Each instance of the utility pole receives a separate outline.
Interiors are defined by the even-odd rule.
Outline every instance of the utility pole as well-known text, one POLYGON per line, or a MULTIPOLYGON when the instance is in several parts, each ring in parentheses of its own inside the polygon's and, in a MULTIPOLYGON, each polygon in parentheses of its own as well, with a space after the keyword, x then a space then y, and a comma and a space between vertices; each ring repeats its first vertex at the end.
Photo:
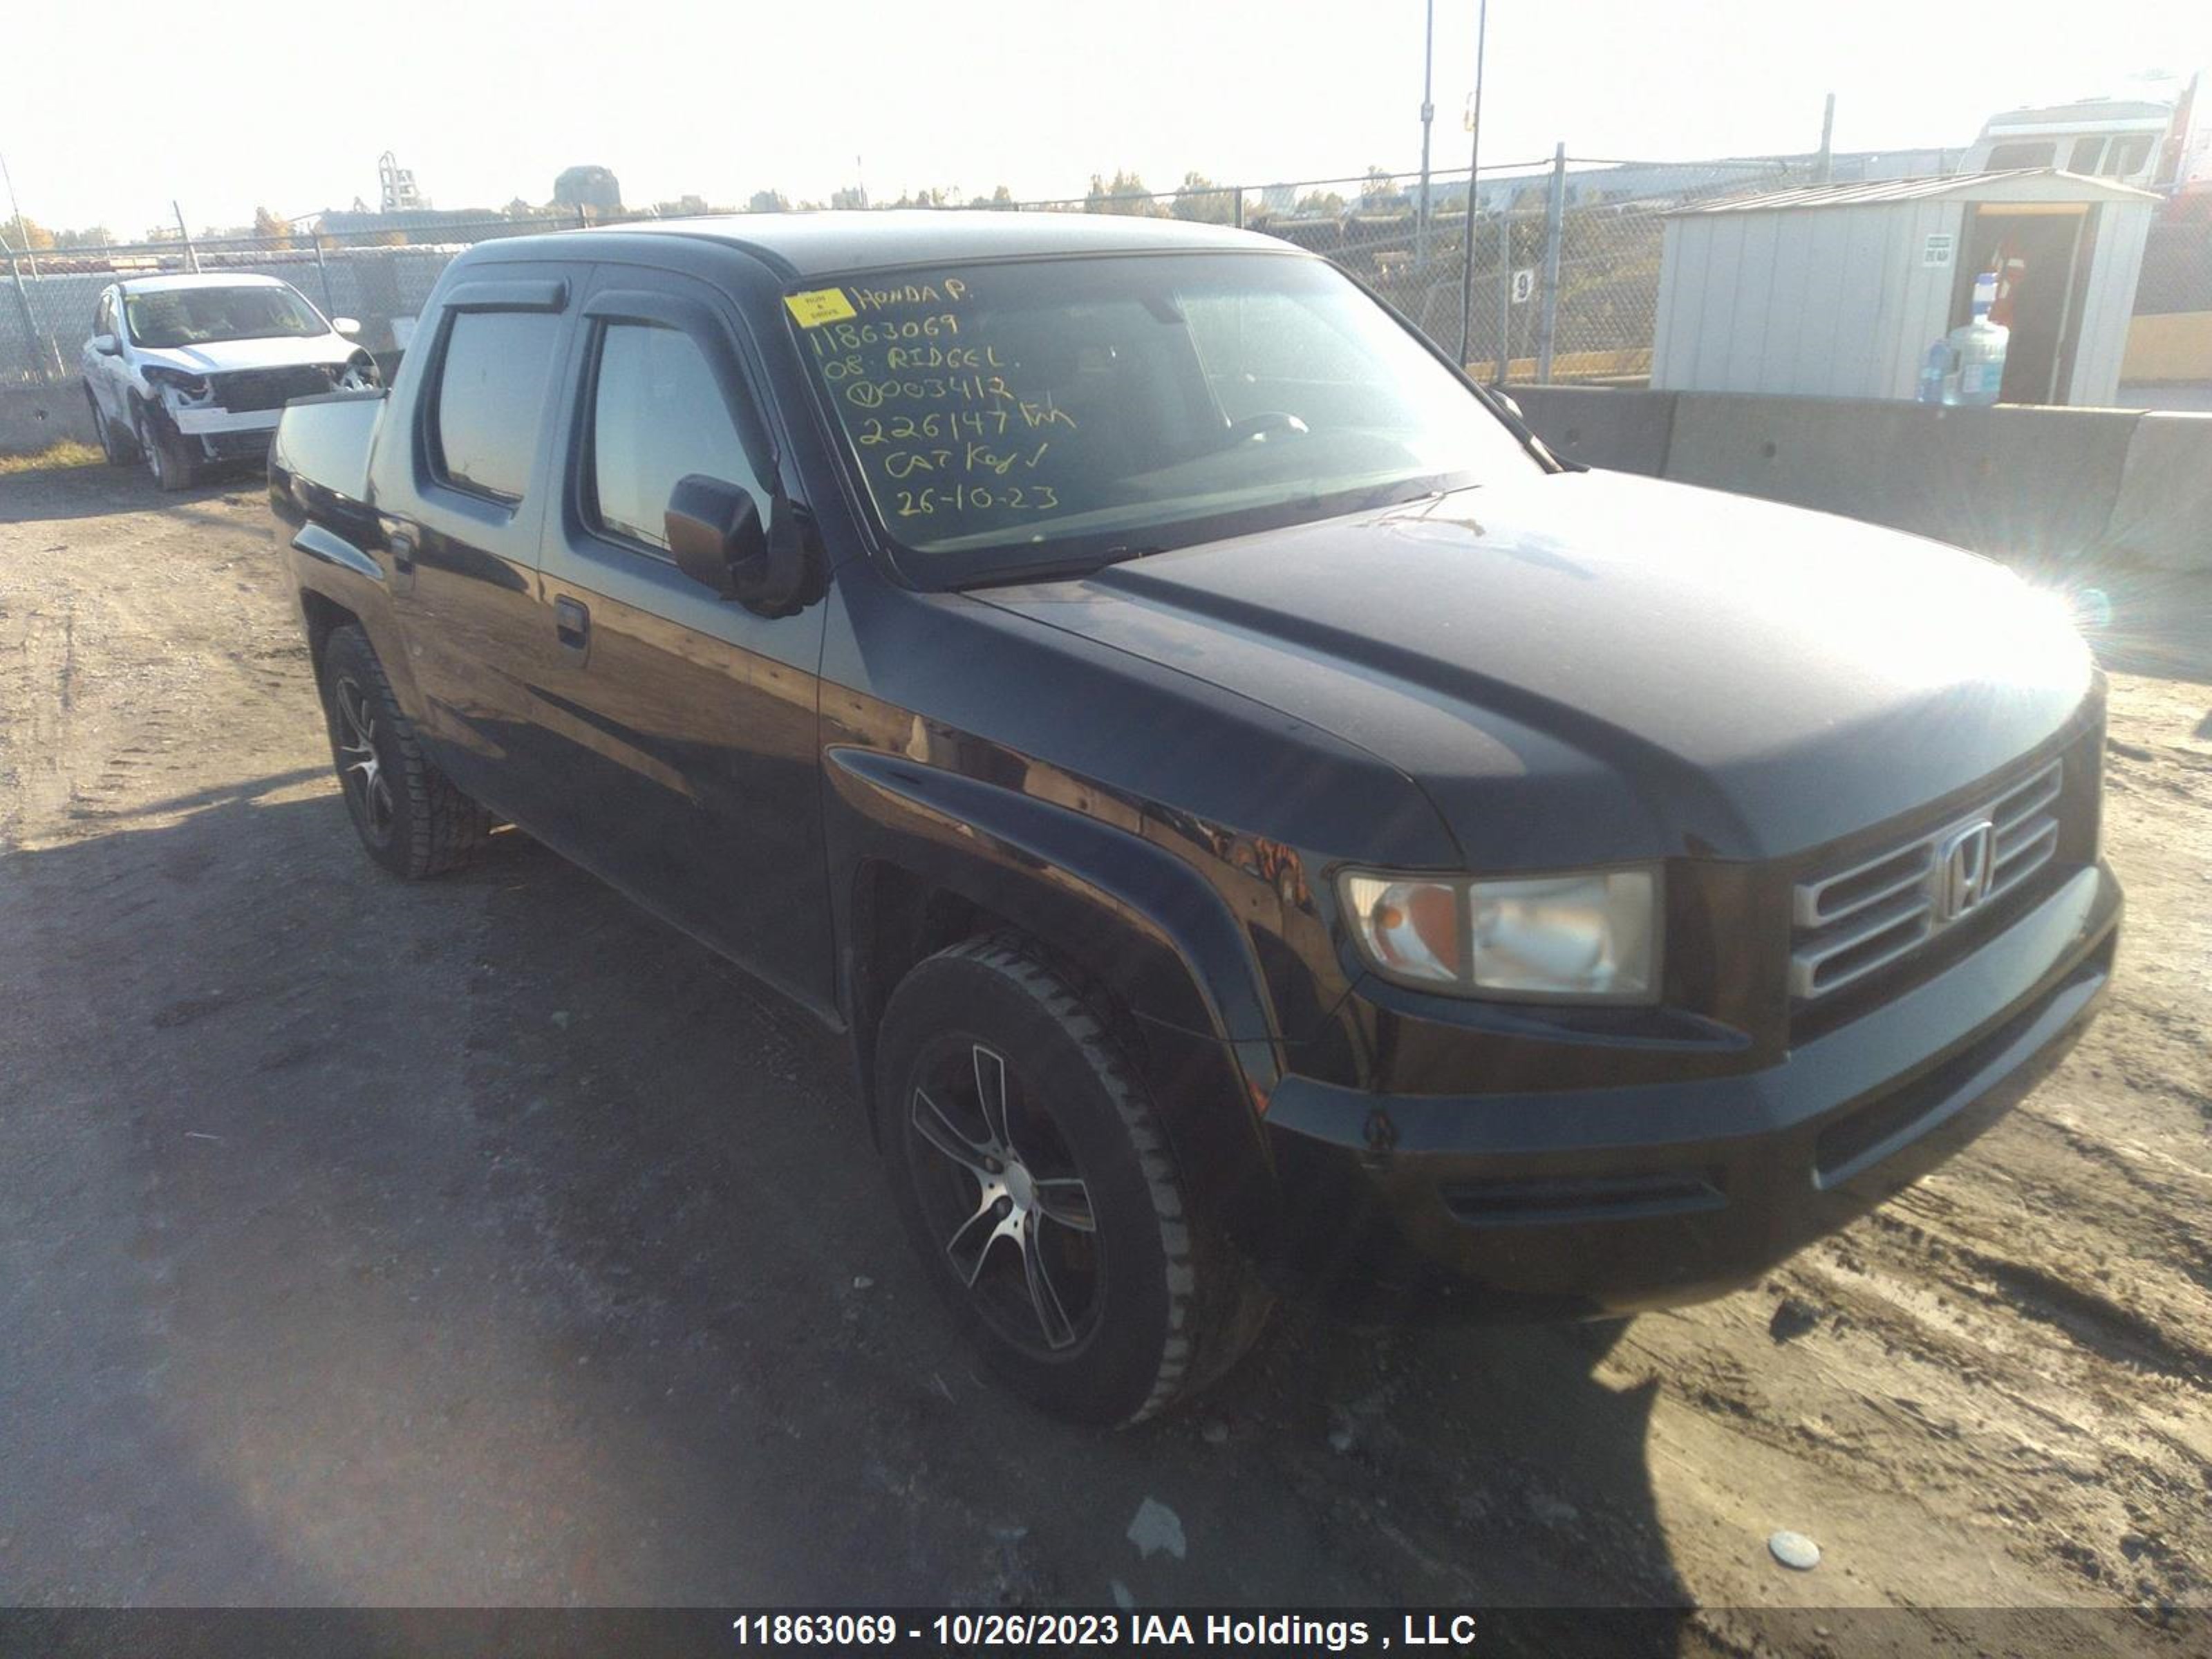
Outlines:
POLYGON ((17 244, 30 264, 30 274, 34 277, 38 275, 34 252, 31 247, 27 228, 3 155, 0 155, 0 181, 5 182, 9 198, 10 211, 15 225, 17 244))
POLYGON ((311 240, 325 304, 326 315, 337 315, 331 275, 327 264, 319 222, 318 227, 311 240))
POLYGON ((1835 94, 1832 92, 1826 94, 1816 171, 1816 184, 1826 185, 1832 181, 1832 140, 1836 102, 1835 94))
POLYGON ((40 328, 15 251, 8 246, 5 237, 0 237, 0 255, 5 256, 10 278, 24 321, 32 356, 41 380, 49 380, 49 358, 58 367, 58 349, 52 347, 40 328))
POLYGON ((1476 73, 1472 109, 1469 174, 1465 227, 1465 247, 1458 361, 1463 367, 1468 361, 1471 335, 1479 185, 1479 162, 1486 29, 1487 0, 1480 0, 1476 73))
POLYGON ((200 270, 198 257, 187 229, 185 216, 178 202, 173 198, 173 209, 191 270, 197 275, 200 270))
POLYGON ((1538 384, 1551 383, 1556 340, 1558 301, 1560 282, 1565 208, 1566 151, 1563 140, 1556 147, 1547 209, 1547 236, 1538 343, 1538 384))
POLYGON ((1434 0, 1425 0, 1424 90, 1419 112, 1422 129, 1419 198, 1417 206, 1415 263, 1417 269, 1425 264, 1431 212, 1431 140, 1434 108, 1432 93, 1434 0))

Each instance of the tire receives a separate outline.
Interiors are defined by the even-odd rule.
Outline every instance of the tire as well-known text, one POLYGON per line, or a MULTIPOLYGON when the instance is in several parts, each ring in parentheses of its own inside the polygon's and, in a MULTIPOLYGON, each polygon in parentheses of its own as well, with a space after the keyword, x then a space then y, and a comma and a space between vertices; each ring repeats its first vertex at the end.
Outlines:
POLYGON ((1010 1389, 1051 1414, 1091 1425, 1130 1425, 1176 1406, 1231 1368, 1256 1335, 1267 1306, 1247 1266, 1215 1235, 1177 1169, 1137 1072, 1093 1009, 1021 939, 1003 937, 965 942, 923 962, 894 991, 878 1032, 876 1097, 879 1135, 897 1206, 927 1271, 966 1335, 1010 1389))
POLYGON ((112 467, 125 467, 137 459, 134 447, 119 438, 113 426, 100 408, 88 384, 85 389, 92 419, 106 463, 112 467))
POLYGON ((196 447, 178 432, 162 411, 140 400, 134 402, 134 437, 158 489, 171 494, 192 488, 199 480, 202 460, 194 452, 196 447))
POLYGON ((484 811, 452 785, 425 756, 367 636, 356 624, 334 629, 323 647, 320 686, 335 766, 355 829, 373 860, 403 879, 421 879, 464 865, 483 847, 491 825, 484 811))

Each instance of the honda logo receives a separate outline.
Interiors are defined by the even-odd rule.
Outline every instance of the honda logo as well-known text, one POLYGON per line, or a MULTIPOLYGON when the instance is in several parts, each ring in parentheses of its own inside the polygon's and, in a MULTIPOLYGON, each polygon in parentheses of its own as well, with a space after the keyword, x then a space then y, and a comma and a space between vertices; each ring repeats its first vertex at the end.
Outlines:
POLYGON ((1994 866, 1994 830, 1991 822, 1984 818, 1958 828, 1941 840, 1936 849, 1934 920, 1938 927, 1955 921, 1972 911, 1989 896, 1994 866))

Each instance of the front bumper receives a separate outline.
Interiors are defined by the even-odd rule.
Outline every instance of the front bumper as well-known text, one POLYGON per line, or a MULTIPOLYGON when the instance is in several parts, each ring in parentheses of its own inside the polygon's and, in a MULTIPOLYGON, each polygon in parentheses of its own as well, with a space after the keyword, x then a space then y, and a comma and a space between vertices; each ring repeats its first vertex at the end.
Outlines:
POLYGON ((273 432, 282 416, 282 409, 233 411, 217 407, 172 407, 170 412, 179 431, 187 436, 209 437, 227 434, 259 434, 265 437, 273 432))
POLYGON ((1284 1199, 1278 1261, 1345 1301, 1427 1311, 1455 1305, 1505 1316, 1588 1316, 1698 1300, 1737 1288, 1807 1243, 1854 1220, 1965 1145, 2020 1099, 2061 1057, 2110 981, 2123 902, 2117 880, 2102 865, 2085 868, 1983 948, 1860 1018, 1795 1048, 1780 1063, 1758 1072, 1688 1081, 1516 1095, 1382 1096, 1290 1076, 1273 1093, 1266 1119, 1284 1199))

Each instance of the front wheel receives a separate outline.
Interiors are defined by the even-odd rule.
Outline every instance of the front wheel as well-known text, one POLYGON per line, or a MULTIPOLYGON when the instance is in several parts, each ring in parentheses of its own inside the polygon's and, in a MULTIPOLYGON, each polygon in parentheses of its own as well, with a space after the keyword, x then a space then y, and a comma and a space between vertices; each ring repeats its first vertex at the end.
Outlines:
POLYGON ((881 1136, 898 1207, 929 1275, 981 1354, 1012 1390, 1054 1414, 1090 1424, 1132 1424, 1175 1404, 1231 1366, 1256 1333, 1267 1305, 1244 1265, 1213 1232, 1180 1175, 1139 1079, 1099 1018, 1070 986, 1016 939, 972 940, 926 960, 896 988, 878 1031, 877 1090, 881 1136))
POLYGON ((134 437, 146 460, 150 475, 161 490, 172 493, 191 489, 198 480, 201 463, 196 443, 182 435, 161 410, 139 402, 134 409, 134 437))

